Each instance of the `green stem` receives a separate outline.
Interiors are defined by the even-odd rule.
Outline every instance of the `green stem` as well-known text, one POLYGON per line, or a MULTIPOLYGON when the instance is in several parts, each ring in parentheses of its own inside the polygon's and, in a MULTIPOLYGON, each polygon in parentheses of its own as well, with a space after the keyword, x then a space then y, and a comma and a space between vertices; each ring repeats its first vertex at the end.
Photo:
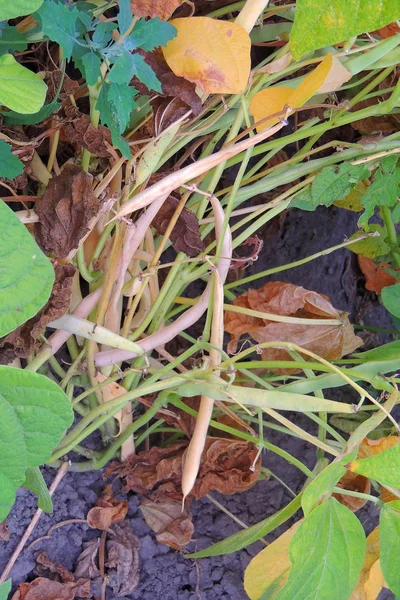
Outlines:
POLYGON ((400 253, 393 249, 393 247, 398 249, 397 231, 392 219, 391 212, 388 206, 381 206, 381 214, 387 230, 390 243, 392 247, 392 254, 396 261, 397 266, 400 267, 400 253))

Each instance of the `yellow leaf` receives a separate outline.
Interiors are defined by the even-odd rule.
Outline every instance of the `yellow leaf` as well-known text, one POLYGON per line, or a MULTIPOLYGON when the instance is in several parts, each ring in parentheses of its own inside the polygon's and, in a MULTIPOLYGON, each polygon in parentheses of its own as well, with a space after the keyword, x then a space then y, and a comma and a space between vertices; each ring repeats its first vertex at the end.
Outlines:
POLYGON ((257 600, 263 595, 267 588, 273 587, 274 597, 285 584, 290 571, 291 565, 288 554, 288 549, 294 534, 303 520, 300 520, 252 559, 245 572, 244 579, 244 584, 245 590, 251 600, 257 600))
POLYGON ((363 210, 362 199, 364 195, 368 189, 367 185, 360 180, 344 199, 336 201, 333 204, 338 207, 346 209, 350 211, 359 212, 363 210))
POLYGON ((382 575, 377 572, 376 562, 379 566, 380 547, 379 532, 379 527, 376 527, 367 538, 367 545, 365 558, 358 582, 349 600, 375 600, 379 594, 384 584, 382 575))
POLYGON ((285 105, 293 109, 301 107, 317 93, 337 90, 345 81, 350 79, 351 75, 332 54, 328 54, 317 67, 306 76, 296 89, 294 89, 282 86, 272 87, 260 91, 253 97, 250 103, 250 111, 256 123, 266 118, 257 128, 258 133, 263 130, 278 122, 278 118, 266 119, 272 114, 283 111, 285 105))
POLYGON ((169 22, 177 28, 177 36, 162 49, 166 61, 171 69, 175 74, 199 85, 205 93, 239 94, 245 90, 250 72, 250 55, 251 43, 249 35, 240 25, 226 21, 222 21, 206 17, 189 17, 185 18, 173 19, 169 22))

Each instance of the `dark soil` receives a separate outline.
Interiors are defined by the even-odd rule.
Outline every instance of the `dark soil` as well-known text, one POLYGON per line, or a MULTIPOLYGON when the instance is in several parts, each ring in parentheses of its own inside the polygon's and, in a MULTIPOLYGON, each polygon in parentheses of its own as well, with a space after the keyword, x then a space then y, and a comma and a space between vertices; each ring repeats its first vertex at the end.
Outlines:
MULTIPOLYGON (((129 501, 129 517, 134 531, 141 541, 140 585, 130 599, 139 600, 243 600, 247 598, 243 588, 243 572, 252 557, 265 546, 260 542, 233 554, 195 561, 157 542, 153 534, 144 522, 138 509, 139 497, 132 495, 129 501)), ((390 328, 390 319, 374 294, 365 291, 355 255, 344 249, 297 268, 274 276, 274 280, 290 281, 329 296, 335 307, 351 312, 351 322, 390 328)), ((279 235, 265 243, 261 258, 248 272, 259 271, 294 261, 339 243, 355 232, 357 215, 343 210, 322 208, 311 214, 294 210, 287 215, 279 235)), ((69 519, 84 518, 104 486, 100 472, 67 473, 54 496, 54 514, 42 516, 29 542, 45 534, 53 524, 69 519)), ((53 532, 51 539, 42 541, 21 554, 11 574, 14 584, 32 579, 35 565, 34 553, 39 550, 45 551, 51 559, 72 570, 82 549, 82 543, 99 535, 85 524, 78 523, 64 526, 53 532)), ((222 505, 248 525, 256 523, 285 506, 293 497, 275 478, 260 482, 248 492, 231 496, 213 495, 222 505)), ((187 550, 200 550, 238 531, 239 526, 206 498, 192 504, 193 517, 195 525, 195 538, 187 550)), ((36 501, 33 495, 25 491, 20 491, 14 508, 9 517, 10 542, 0 542, 0 572, 5 565, 30 521, 36 508, 36 501)), ((286 437, 272 430, 265 430, 266 439, 298 457, 311 469, 315 460, 315 449, 299 439, 286 437)), ((264 464, 296 493, 301 489, 305 478, 297 469, 270 452, 264 455, 264 464)), ((357 513, 368 532, 377 524, 377 508, 368 506, 357 513)), ((315 425, 303 415, 292 416, 298 424, 312 432, 315 425)), ((375 334, 369 334, 365 338, 368 348, 384 341, 375 334)), ((393 599, 394 595, 386 590, 379 596, 379 600, 393 599)), ((54 476, 54 471, 45 468, 45 476, 49 483, 54 476)), ((285 530, 283 526, 267 538, 271 541, 285 530)), ((260 287, 266 281, 258 280, 253 287, 260 287)))

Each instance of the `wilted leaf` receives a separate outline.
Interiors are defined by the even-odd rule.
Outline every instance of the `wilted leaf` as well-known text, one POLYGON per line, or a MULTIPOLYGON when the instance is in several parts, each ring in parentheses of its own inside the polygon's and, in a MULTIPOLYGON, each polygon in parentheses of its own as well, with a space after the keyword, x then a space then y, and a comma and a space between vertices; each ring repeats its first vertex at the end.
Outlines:
MULTIPOLYGON (((371 486, 369 479, 361 475, 354 474, 348 470, 336 485, 336 486, 346 490, 369 494, 371 486)), ((333 497, 337 499, 341 503, 354 512, 355 512, 361 508, 366 504, 367 500, 365 499, 338 493, 333 493, 333 497)))
POLYGON ((159 542, 167 545, 177 550, 181 550, 184 546, 190 542, 194 531, 194 528, 190 514, 186 506, 182 511, 182 502, 169 499, 161 500, 154 502, 144 497, 140 505, 140 509, 148 526, 157 534, 156 537, 159 542))
POLYGON ((356 587, 348 600, 376 600, 383 586, 383 580, 376 576, 376 563, 379 563, 380 548, 379 531, 379 527, 376 527, 367 538, 367 544, 365 557, 360 576, 356 587))
MULTIPOLYGON (((390 267, 389 263, 381 263, 378 265, 370 258, 359 255, 358 257, 358 261, 360 268, 366 279, 365 285, 366 289, 374 292, 380 294, 383 288, 396 284, 397 280, 393 278, 390 274, 385 271, 385 267, 390 267)), ((399 275, 399 281, 400 279, 400 273, 399 275)))
POLYGON ((397 23, 393 22, 372 32, 373 35, 378 35, 382 38, 386 38, 391 37, 399 33, 400 29, 397 23))
POLYGON ((109 149, 112 145, 111 134, 109 129, 102 125, 95 126, 91 123, 89 115, 81 113, 76 106, 68 105, 63 109, 66 116, 66 121, 63 127, 63 131, 66 137, 71 144, 76 144, 87 150, 92 154, 98 157, 110 157, 109 149))
MULTIPOLYGON (((177 252, 183 252, 191 257, 195 257, 205 249, 205 245, 200 236, 199 225, 196 215, 190 210, 184 207, 181 212, 175 225, 170 235, 170 239, 173 246, 177 252)), ((167 230, 169 223, 175 212, 179 204, 179 199, 174 195, 170 195, 164 203, 151 224, 156 230, 159 235, 163 235, 167 230)))
POLYGON ((37 552, 35 556, 36 561, 36 565, 35 572, 38 577, 47 578, 57 582, 62 583, 74 582, 75 580, 73 575, 68 569, 61 565, 56 564, 54 561, 50 560, 45 552, 37 552))
POLYGON ((35 237, 40 247, 48 254, 53 253, 58 258, 65 258, 71 250, 78 247, 80 240, 88 231, 87 225, 90 219, 97 214, 99 207, 99 200, 94 194, 92 188, 92 176, 77 165, 71 164, 66 164, 61 173, 51 179, 42 198, 36 204, 36 212, 39 218, 39 222, 35 224, 35 237))
POLYGON ((58 97, 59 100, 64 101, 69 100, 70 96, 75 94, 79 87, 79 83, 77 81, 73 80, 60 70, 55 70, 46 72, 45 81, 48 87, 46 97, 46 103, 52 102, 56 97, 62 80, 61 90, 58 97))
POLYGON ((83 544, 83 550, 78 558, 74 574, 76 578, 82 578, 92 580, 100 576, 100 572, 97 565, 97 556, 100 544, 100 538, 96 538, 83 544))
POLYGON ((344 199, 334 201, 334 205, 340 208, 344 208, 348 210, 356 212, 360 212, 363 210, 363 206, 361 200, 368 188, 363 181, 359 181, 353 189, 348 193, 344 199))
POLYGON ((29 583, 20 583, 18 588, 10 600, 74 600, 76 596, 75 592, 76 584, 71 582, 67 583, 61 583, 47 579, 47 578, 40 577, 29 583))
POLYGON ((169 41, 163 52, 166 61, 174 73, 187 79, 197 84, 207 93, 239 94, 245 91, 250 72, 250 52, 251 44, 249 34, 240 26, 231 22, 218 20, 207 17, 189 17, 176 19, 169 22, 177 28, 177 35, 174 39, 169 41))
POLYGON ((0 523, 0 541, 9 541, 10 537, 10 533, 7 520, 5 520, 0 523))
POLYGON ((257 69, 257 73, 265 73, 272 74, 277 73, 283 70, 291 63, 292 59, 290 51, 279 58, 264 66, 259 69, 257 69))
POLYGON ((302 106, 317 93, 321 92, 334 91, 351 78, 350 74, 332 54, 328 54, 317 67, 306 76, 296 89, 284 86, 270 87, 259 92, 254 95, 250 103, 250 111, 256 123, 262 121, 257 127, 257 131, 261 131, 273 125, 279 121, 279 117, 267 118, 271 115, 283 111, 286 105, 292 109, 302 106))
POLYGON ((127 521, 124 521, 119 524, 112 525, 113 536, 107 541, 107 560, 106 565, 109 569, 108 574, 108 583, 113 590, 116 596, 122 596, 130 594, 135 590, 139 582, 139 550, 140 544, 139 540, 132 530, 131 524, 127 521))
POLYGON ((111 492, 111 486, 107 486, 104 491, 101 498, 97 499, 96 506, 89 510, 87 517, 87 521, 90 527, 94 529, 107 530, 110 528, 113 523, 117 523, 124 520, 128 511, 128 501, 119 501, 112 497, 111 492))
MULTIPOLYGON (((265 342, 284 341, 294 343, 330 360, 335 360, 352 352, 362 344, 362 340, 354 334, 353 329, 348 320, 347 314, 341 312, 334 308, 327 297, 293 284, 278 282, 270 282, 258 289, 250 289, 233 301, 233 305, 273 314, 313 319, 340 319, 343 324, 338 326, 332 325, 306 325, 281 323, 237 313, 227 311, 225 319, 225 330, 231 334, 232 338, 228 345, 228 353, 235 353, 241 334, 248 334, 259 343, 265 342)), ((286 350, 280 349, 267 348, 262 351, 262 359, 266 361, 273 360, 292 360, 286 350)), ((295 372, 292 368, 289 372, 295 372)))
POLYGON ((139 17, 149 17, 153 18, 157 17, 161 20, 167 20, 173 13, 183 2, 183 0, 131 0, 131 9, 134 16, 139 17))
POLYGON ((72 281, 76 270, 74 265, 57 265, 55 269, 55 281, 50 298, 44 307, 33 317, 3 338, 0 338, 0 364, 9 364, 16 358, 27 358, 35 348, 39 345, 38 341, 45 328, 48 324, 64 315, 69 309, 72 290, 72 281))
POLYGON ((244 578, 244 586, 247 594, 251 600, 257 600, 262 598, 266 592, 266 598, 271 597, 270 594, 276 595, 286 582, 291 568, 291 563, 289 558, 288 549, 294 534, 303 520, 300 520, 291 527, 252 559, 245 571, 244 578))

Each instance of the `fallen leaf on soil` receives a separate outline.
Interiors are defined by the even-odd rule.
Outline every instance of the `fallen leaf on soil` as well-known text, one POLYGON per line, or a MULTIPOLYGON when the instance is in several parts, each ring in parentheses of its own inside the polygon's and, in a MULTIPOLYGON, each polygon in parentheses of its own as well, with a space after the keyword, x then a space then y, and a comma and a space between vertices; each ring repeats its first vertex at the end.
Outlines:
MULTIPOLYGON (((369 479, 363 476, 347 471, 337 484, 337 486, 345 490, 360 492, 366 494, 370 493, 371 484, 369 479)), ((366 504, 367 500, 362 498, 355 497, 344 494, 334 493, 333 496, 341 503, 354 512, 356 512, 366 504)))
MULTIPOLYGON (((291 564, 288 553, 288 549, 294 534, 303 520, 300 520, 253 558, 250 562, 245 571, 244 578, 244 586, 247 594, 251 600, 257 600, 262 597, 266 590, 273 590, 274 597, 285 584, 291 568, 291 564)), ((271 597, 267 591, 268 597, 271 597)))
POLYGON ((77 248, 81 239, 88 231, 88 223, 92 217, 96 215, 99 209, 99 200, 94 194, 92 188, 93 177, 76 164, 66 164, 60 174, 51 179, 42 198, 36 204, 36 212, 39 218, 39 222, 35 224, 35 234, 36 240, 44 252, 48 254, 54 253, 56 258, 65 258, 71 250, 77 248))
MULTIPOLYGON (((183 252, 191 257, 195 257, 205 249, 205 245, 200 236, 199 225, 196 215, 190 210, 184 207, 170 235, 170 239, 174 249, 178 252, 183 252)), ((159 235, 163 235, 166 231, 170 221, 174 214, 179 204, 179 199, 174 195, 170 195, 164 203, 151 224, 159 235)))
MULTIPOLYGON (((389 263, 381 263, 378 265, 370 258, 359 255, 358 260, 359 266, 366 279, 365 284, 366 289, 375 292, 376 294, 380 294, 383 288, 396 284, 397 280, 384 270, 384 267, 390 267, 389 263)), ((399 275, 399 281, 400 279, 400 273, 399 275)))
POLYGON ((38 577, 47 578, 60 583, 65 583, 74 582, 75 580, 74 576, 68 569, 61 565, 56 564, 54 561, 50 560, 45 552, 37 552, 35 556, 36 562, 35 572, 38 577))
POLYGON ((74 600, 76 596, 75 592, 76 584, 71 582, 69 583, 61 583, 47 579, 47 578, 40 577, 29 583, 20 583, 18 588, 10 600, 74 600))
POLYGON ((107 542, 107 560, 106 565, 109 569, 108 574, 108 584, 113 590, 116 596, 122 596, 130 594, 134 591, 139 582, 139 550, 140 544, 139 540, 132 530, 131 524, 127 521, 124 521, 119 524, 112 525, 113 536, 107 542))
POLYGON ((100 544, 100 538, 96 538, 83 544, 83 550, 77 560, 76 568, 74 573, 75 577, 93 580, 100 576, 100 572, 97 565, 97 556, 100 544))
POLYGON ((391 37, 397 34, 400 30, 399 25, 395 22, 393 22, 379 29, 372 32, 371 31, 372 35, 378 35, 382 38, 386 38, 391 37))
POLYGON ((10 533, 7 520, 0 522, 0 541, 9 541, 10 537, 10 533))
POLYGON ((379 527, 376 527, 369 535, 367 538, 367 542, 366 553, 363 565, 358 582, 349 600, 376 600, 384 584, 383 577, 376 577, 376 563, 379 563, 380 549, 379 527))
POLYGON ((235 23, 204 17, 187 17, 169 21, 177 30, 177 36, 168 42, 166 47, 162 49, 166 61, 174 73, 198 85, 207 93, 237 94, 245 91, 250 72, 250 54, 251 42, 248 34, 245 29, 235 23))
POLYGON ((89 510, 87 517, 87 521, 90 527, 94 529, 107 530, 110 528, 113 523, 117 523, 124 520, 128 511, 128 501, 119 501, 112 497, 111 490, 111 486, 107 486, 102 495, 96 502, 96 506, 89 510))
POLYGON ((165 20, 169 19, 175 10, 182 4, 184 0, 131 0, 131 8, 132 12, 135 17, 149 17, 153 18, 157 17, 161 20, 165 20))
MULTIPOLYGON (((270 87, 256 93, 253 97, 250 103, 250 112, 256 123, 261 122, 257 127, 257 131, 260 132, 269 127, 279 122, 279 117, 267 118, 271 115, 284 111, 285 105, 293 109, 302 106, 317 93, 321 92, 333 91, 339 88, 343 83, 351 78, 351 75, 332 54, 328 54, 318 66, 305 77, 296 89, 285 86, 270 87)), ((284 114, 280 117, 283 118, 284 114)))
POLYGON ((50 298, 44 307, 35 316, 6 336, 0 339, 0 364, 9 364, 16 358, 27 358, 31 353, 39 344, 38 339, 48 324, 64 315, 69 309, 72 290, 72 284, 74 275, 76 270, 74 265, 57 265, 55 268, 55 281, 50 298))
MULTIPOLYGON (((198 477, 190 495, 196 498, 201 498, 213 490, 226 494, 232 494, 246 490, 257 482, 261 467, 260 457, 256 461, 258 450, 254 444, 248 441, 208 437, 203 452, 198 477)), ((182 501, 181 483, 183 463, 188 442, 181 442, 164 448, 153 447, 147 452, 141 452, 130 457, 122 464, 112 463, 106 472, 106 476, 117 475, 123 479, 124 491, 132 490, 148 497, 153 501, 159 500, 164 501, 167 497, 177 501, 182 501)))
POLYGON ((96 127, 91 123, 89 115, 81 113, 78 108, 72 105, 68 105, 64 107, 65 120, 62 129, 66 138, 71 144, 75 144, 87 150, 92 154, 98 157, 110 157, 109 147, 112 147, 111 133, 108 128, 100 124, 96 127))
MULTIPOLYGON (((250 289, 233 301, 233 305, 277 315, 299 317, 309 319, 340 319, 343 325, 327 325, 287 324, 227 311, 225 319, 225 330, 232 336, 228 346, 228 353, 236 353, 241 334, 248 334, 258 343, 279 341, 292 342, 309 350, 328 360, 336 360, 347 354, 351 353, 363 343, 361 339, 356 336, 346 314, 334 308, 327 297, 293 284, 281 282, 270 282, 257 289, 250 289)), ((262 352, 262 360, 291 360, 290 355, 284 349, 265 348, 262 352)), ((287 370, 278 369, 274 371, 292 373, 298 371, 293 369, 287 370)))
POLYGON ((194 528, 190 514, 186 506, 182 511, 182 502, 169 499, 162 501, 153 502, 145 497, 140 504, 140 509, 147 524, 156 534, 156 537, 159 542, 167 545, 177 550, 181 550, 184 546, 190 542, 194 531, 194 528))

